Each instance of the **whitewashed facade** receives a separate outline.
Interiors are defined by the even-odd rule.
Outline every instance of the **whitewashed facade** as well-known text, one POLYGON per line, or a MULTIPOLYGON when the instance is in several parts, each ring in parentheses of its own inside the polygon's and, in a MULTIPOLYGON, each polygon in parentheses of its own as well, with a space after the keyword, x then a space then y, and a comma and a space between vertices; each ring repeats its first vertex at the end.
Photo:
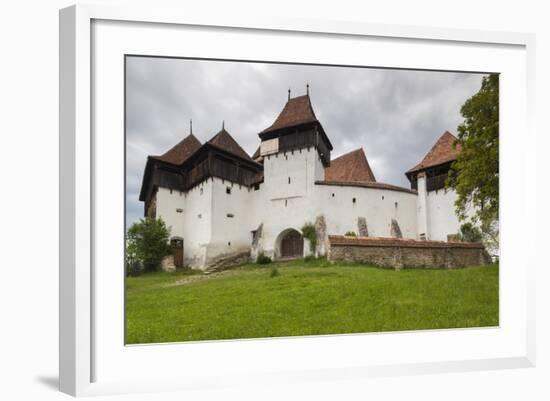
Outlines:
POLYGON ((212 149, 220 151, 221 157, 232 152, 237 170, 235 177, 241 177, 239 170, 245 162, 257 170, 259 179, 227 179, 212 168, 202 177, 196 171, 203 166, 211 166, 215 156, 197 156, 205 145, 196 145, 183 162, 169 156, 181 151, 175 147, 162 159, 161 168, 175 166, 170 179, 155 179, 156 158, 148 161, 141 196, 145 203, 145 214, 162 218, 170 229, 171 237, 183 240, 183 265, 203 269, 210 263, 222 257, 249 252, 254 259, 260 252, 275 259, 289 256, 308 255, 311 251, 307 240, 299 239, 302 227, 307 223, 316 225, 318 244, 314 254, 322 255, 326 253, 328 235, 351 233, 376 237, 400 236, 413 239, 445 240, 459 231, 460 224, 454 212, 455 193, 441 189, 427 191, 426 175, 411 173, 414 190, 376 182, 363 151, 359 150, 347 160, 346 155, 330 163, 331 144, 315 117, 308 95, 294 102, 290 99, 271 129, 260 134, 261 141, 258 151, 249 162, 235 146, 229 134, 223 129, 215 138, 222 138, 212 149), (300 140, 290 148, 286 143, 301 132, 306 132, 300 140), (231 146, 231 152, 222 152, 222 142, 231 146), (177 172, 180 167, 185 171, 180 178, 177 172), (297 121, 291 120, 296 114, 300 115, 297 121), (295 243, 288 242, 293 234, 295 243))

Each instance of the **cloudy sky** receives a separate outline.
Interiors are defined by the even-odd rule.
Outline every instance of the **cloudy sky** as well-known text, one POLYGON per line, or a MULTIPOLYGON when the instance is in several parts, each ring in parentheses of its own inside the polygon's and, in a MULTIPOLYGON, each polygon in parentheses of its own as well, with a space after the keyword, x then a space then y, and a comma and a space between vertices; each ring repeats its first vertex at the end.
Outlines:
POLYGON ((461 120, 460 106, 481 87, 481 74, 292 65, 137 57, 129 57, 126 64, 127 190, 127 225, 143 216, 143 205, 138 198, 147 155, 160 155, 178 142, 189 133, 189 120, 193 119, 193 133, 203 143, 216 134, 225 119, 225 128, 249 154, 253 154, 259 143, 258 133, 271 124, 283 108, 290 88, 294 97, 305 94, 307 82, 310 86, 310 96, 316 114, 334 146, 332 158, 360 147, 364 149, 377 181, 410 187, 403 173, 419 162, 442 133, 447 130, 454 134, 461 120))

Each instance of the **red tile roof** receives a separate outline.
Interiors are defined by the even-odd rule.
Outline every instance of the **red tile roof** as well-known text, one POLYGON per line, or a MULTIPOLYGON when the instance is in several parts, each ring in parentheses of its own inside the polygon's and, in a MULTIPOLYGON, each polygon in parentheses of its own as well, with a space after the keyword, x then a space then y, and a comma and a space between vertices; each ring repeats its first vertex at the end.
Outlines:
POLYGON ((315 184, 318 185, 339 186, 360 187, 369 188, 384 189, 393 191, 409 193, 413 194, 417 194, 417 191, 410 189, 389 184, 377 182, 364 182, 342 181, 328 181, 316 181, 315 184))
POLYGON ((457 139, 456 137, 447 131, 445 131, 422 160, 419 164, 407 171, 407 173, 417 172, 426 168, 432 167, 456 160, 457 157, 461 150, 461 146, 458 143, 455 148, 453 145, 457 139))
POLYGON ((293 98, 288 100, 280 114, 272 125, 261 132, 261 134, 273 131, 280 129, 318 121, 312 107, 309 95, 305 95, 293 98))
POLYGON ((182 164, 185 161, 196 151, 201 147, 201 142, 192 134, 190 134, 162 155, 158 156, 151 156, 151 158, 173 164, 178 165, 182 164))
POLYGON ((371 169, 363 149, 361 148, 345 154, 331 161, 331 163, 329 167, 325 169, 325 181, 352 182, 377 182, 371 169))
POLYGON ((222 130, 209 140, 208 143, 226 151, 247 160, 252 160, 250 157, 235 140, 223 127, 222 130))
POLYGON ((396 247, 419 248, 471 248, 480 249, 484 247, 481 243, 457 242, 450 242, 426 240, 405 239, 389 237, 358 237, 339 235, 329 235, 329 241, 331 245, 348 246, 381 247, 396 247))

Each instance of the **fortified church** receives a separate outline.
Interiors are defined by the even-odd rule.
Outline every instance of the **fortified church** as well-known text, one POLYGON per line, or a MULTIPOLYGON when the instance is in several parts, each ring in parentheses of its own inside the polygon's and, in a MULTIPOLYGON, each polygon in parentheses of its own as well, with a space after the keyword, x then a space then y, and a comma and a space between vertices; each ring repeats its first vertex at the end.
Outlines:
POLYGON ((144 215, 163 219, 170 229, 171 243, 175 251, 175 265, 203 269, 220 259, 246 255, 256 258, 260 252, 275 259, 302 257, 311 253, 308 241, 303 238, 301 228, 307 223, 314 224, 317 239, 314 253, 318 256, 325 255, 330 246, 329 236, 353 232, 362 237, 384 237, 421 240, 449 241, 459 230, 460 224, 454 210, 455 191, 443 189, 451 165, 461 150, 452 146, 456 138, 447 131, 443 134, 419 163, 405 173, 410 183, 409 189, 377 181, 362 147, 331 160, 333 146, 321 123, 316 117, 309 94, 292 98, 289 91, 288 100, 272 125, 259 132, 260 145, 252 157, 244 151, 225 128, 203 144, 191 133, 161 156, 148 156, 139 199, 144 202, 144 215))

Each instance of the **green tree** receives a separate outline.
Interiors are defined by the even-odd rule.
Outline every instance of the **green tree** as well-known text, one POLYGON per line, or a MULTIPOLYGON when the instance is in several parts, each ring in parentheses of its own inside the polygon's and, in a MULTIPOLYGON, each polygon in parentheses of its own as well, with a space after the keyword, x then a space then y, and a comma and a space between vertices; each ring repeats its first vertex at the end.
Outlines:
POLYGON ((479 225, 484 235, 489 236, 493 241, 498 235, 497 227, 499 207, 499 74, 492 74, 483 78, 480 90, 463 104, 461 111, 464 121, 458 128, 458 138, 454 146, 458 146, 462 149, 453 165, 446 183, 447 187, 455 190, 457 194, 455 205, 456 211, 461 221, 466 221, 470 210, 476 211, 471 220, 474 224, 479 225))
POLYGON ((169 240, 170 232, 161 218, 157 219, 146 217, 135 223, 128 229, 127 238, 127 256, 133 260, 139 260, 142 264, 145 270, 153 271, 159 268, 163 258, 171 253, 171 249, 169 245, 169 240))
POLYGON ((469 242, 481 242, 482 240, 482 234, 478 228, 468 221, 467 223, 462 224, 460 228, 460 232, 459 236, 462 241, 469 242))
POLYGON ((303 225, 302 229, 302 233, 303 237, 309 240, 310 248, 310 253, 315 254, 316 247, 317 243, 317 237, 315 227, 312 223, 308 222, 303 225))

